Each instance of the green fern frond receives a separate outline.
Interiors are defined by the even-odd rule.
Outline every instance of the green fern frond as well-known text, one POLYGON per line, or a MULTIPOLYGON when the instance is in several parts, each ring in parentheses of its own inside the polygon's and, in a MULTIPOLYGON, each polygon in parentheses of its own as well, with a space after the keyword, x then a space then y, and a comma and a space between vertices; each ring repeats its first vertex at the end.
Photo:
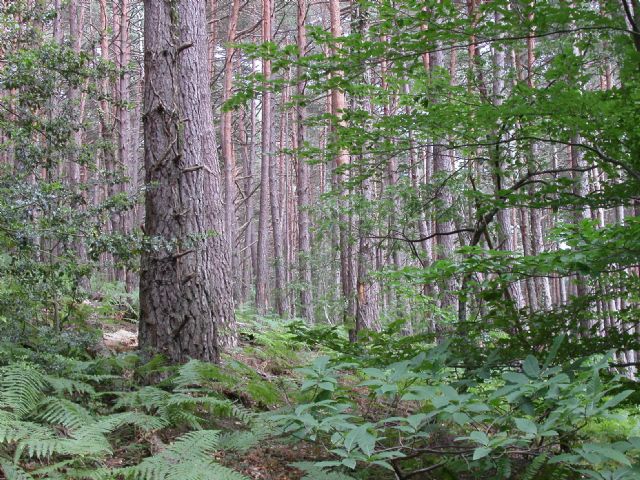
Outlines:
POLYGON ((75 374, 74 377, 78 380, 87 383, 102 384, 109 381, 122 380, 122 376, 118 375, 108 374, 90 374, 83 373, 79 374, 75 374))
POLYGON ((61 425, 73 430, 80 428, 85 425, 93 422, 94 420, 91 414, 83 407, 78 404, 63 398, 54 398, 48 397, 42 403, 44 410, 37 418, 51 424, 61 425))
POLYGON ((225 373, 219 366, 212 364, 196 360, 192 360, 179 367, 177 374, 172 380, 177 389, 182 389, 194 386, 204 386, 214 382, 219 382, 226 385, 233 385, 237 382, 233 377, 225 373))
POLYGON ((168 397, 165 404, 167 408, 187 408, 204 407, 211 413, 222 416, 229 416, 234 413, 233 404, 229 400, 225 400, 210 396, 193 396, 182 392, 178 392, 168 397))
POLYGON ((0 461, 0 466, 6 480, 33 480, 33 478, 30 474, 20 467, 8 461, 0 461))
POLYGON ((61 469, 67 470, 71 467, 76 463, 76 459, 68 459, 46 465, 36 469, 31 472, 34 476, 41 477, 43 476, 48 479, 51 478, 56 478, 60 473, 61 469))
POLYGON ((512 472, 512 465, 510 457, 501 457, 497 462, 497 468, 496 470, 497 478, 504 479, 510 479, 512 472))
POLYGON ((134 411, 127 411, 129 412, 118 413, 102 417, 95 422, 95 429, 105 434, 110 433, 124 425, 132 425, 144 431, 152 431, 161 429, 169 426, 164 419, 134 411))
POLYGON ((219 432, 214 430, 203 430, 199 431, 189 432, 180 437, 170 445, 164 453, 168 455, 173 456, 179 459, 184 458, 205 459, 216 450, 219 439, 219 432))
POLYGON ((64 441, 56 437, 46 438, 35 438, 31 437, 23 440, 17 446, 14 459, 17 464, 24 453, 29 458, 44 459, 48 459, 55 453, 67 453, 67 449, 63 445, 64 441))
POLYGON ((232 416, 237 419, 248 425, 252 425, 256 422, 258 418, 258 414, 240 405, 233 403, 232 406, 232 416))
POLYGON ((297 462, 290 465, 306 473, 302 480, 354 480, 354 478, 348 475, 338 472, 330 471, 320 467, 311 462, 297 462))
POLYGON ((231 469, 212 462, 197 462, 193 464, 182 463, 173 467, 166 478, 166 480, 249 480, 245 476, 231 469))
POLYGON ((68 378, 64 378, 48 375, 44 375, 45 380, 52 388, 56 393, 61 394, 67 393, 71 394, 76 393, 86 394, 92 396, 96 394, 95 389, 90 385, 80 380, 76 380, 68 378))
POLYGON ((114 473, 114 470, 106 467, 102 467, 100 468, 67 468, 61 478, 65 480, 71 478, 81 480, 113 480, 121 478, 114 473))
POLYGON ((136 391, 121 393, 114 406, 115 409, 130 408, 142 408, 148 411, 154 411, 166 403, 171 394, 168 392, 159 388, 150 386, 146 386, 136 391))
POLYGON ((548 459, 548 453, 543 453, 535 458, 533 460, 527 467, 522 476, 521 480, 534 480, 546 463, 548 459))
POLYGON ((111 454, 111 447, 108 440, 105 436, 97 434, 87 434, 75 436, 72 438, 59 437, 54 431, 50 431, 47 435, 37 435, 31 434, 17 443, 14 456, 14 463, 18 463, 21 457, 25 454, 27 458, 44 459, 49 459, 56 455, 62 455, 79 456, 89 458, 97 458, 101 456, 111 454))
POLYGON ((275 427, 273 422, 269 421, 268 416, 258 414, 251 412, 247 412, 244 408, 240 407, 236 418, 245 414, 251 414, 243 421, 248 428, 247 430, 237 430, 223 434, 220 439, 219 446, 220 450, 235 451, 243 453, 269 438, 274 436, 274 431, 275 427))
POLYGON ((16 363, 3 368, 2 375, 0 382, 0 408, 9 409, 16 414, 17 418, 23 418, 37 407, 44 396, 43 391, 45 390, 47 383, 43 375, 33 367, 26 364, 16 363))
POLYGON ((240 453, 244 453, 251 449, 270 436, 268 432, 264 431, 243 430, 239 430, 222 435, 219 442, 219 449, 227 451, 235 451, 240 453))
POLYGON ((7 423, 0 423, 0 444, 13 444, 30 437, 47 438, 54 436, 53 431, 47 426, 36 423, 15 420, 7 423))
POLYGON ((158 454, 143 460, 139 465, 119 470, 125 477, 140 480, 247 480, 243 475, 213 462, 211 456, 217 448, 220 433, 210 430, 203 430, 187 433, 179 438, 163 451, 158 454))

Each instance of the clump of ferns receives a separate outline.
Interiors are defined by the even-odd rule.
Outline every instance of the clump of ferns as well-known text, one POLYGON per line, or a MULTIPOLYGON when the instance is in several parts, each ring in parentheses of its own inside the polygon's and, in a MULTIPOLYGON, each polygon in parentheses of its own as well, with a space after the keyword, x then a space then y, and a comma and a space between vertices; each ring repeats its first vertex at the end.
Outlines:
POLYGON ((226 398, 214 388, 213 383, 219 380, 219 371, 217 366, 193 360, 179 367, 176 374, 165 382, 156 386, 147 386, 127 392, 117 393, 118 397, 114 405, 114 410, 140 411, 163 420, 167 426, 184 427, 191 429, 200 429, 213 426, 219 418, 233 418, 249 426, 254 421, 254 414, 226 398))
MULTIPOLYGON (((140 412, 131 411, 104 415, 93 413, 80 404, 64 396, 77 394, 96 395, 95 390, 87 384, 80 382, 51 376, 28 364, 17 363, 2 367, 0 379, 0 454, 3 464, 3 470, 17 470, 26 460, 49 464, 53 459, 70 463, 93 464, 100 459, 112 453, 111 443, 108 436, 117 430, 126 426, 148 431, 164 427, 162 420, 140 412)), ((21 476, 16 472, 16 479, 21 476)))
MULTIPOLYGON (((208 478, 237 480, 244 477, 211 461, 215 449, 245 451, 269 435, 269 427, 255 414, 222 397, 208 386, 208 364, 192 363, 180 367, 175 377, 162 388, 150 386, 119 392, 102 392, 83 380, 59 377, 45 373, 39 367, 22 362, 0 368, 0 467, 8 479, 44 478, 98 478, 171 479, 208 478), (106 459, 114 455, 114 446, 127 450, 138 449, 138 455, 126 457, 135 465, 119 468, 110 468, 105 465, 106 459), (221 417, 231 417, 239 424, 235 431, 221 435, 219 431, 203 429, 221 417), (117 398, 114 405, 106 403, 104 398, 117 398), (172 441, 180 431, 193 430, 172 441), (140 457, 155 452, 155 454, 140 461, 140 457), (202 448, 193 445, 201 441, 202 448)), ((85 365, 78 369, 85 372, 92 365, 85 365)))

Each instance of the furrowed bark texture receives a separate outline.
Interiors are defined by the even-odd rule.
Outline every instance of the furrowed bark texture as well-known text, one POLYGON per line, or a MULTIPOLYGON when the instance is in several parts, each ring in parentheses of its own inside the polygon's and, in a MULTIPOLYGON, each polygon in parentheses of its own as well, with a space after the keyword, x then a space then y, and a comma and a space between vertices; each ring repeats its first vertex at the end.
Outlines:
POLYGON ((220 347, 235 344, 234 315, 227 240, 224 235, 223 194, 220 169, 216 156, 209 85, 209 70, 207 62, 207 33, 204 2, 196 0, 145 0, 145 75, 144 112, 146 208, 145 231, 151 245, 144 251, 141 261, 140 298, 141 305, 140 344, 142 348, 166 355, 171 361, 182 362, 195 358, 207 361, 219 361, 220 347))

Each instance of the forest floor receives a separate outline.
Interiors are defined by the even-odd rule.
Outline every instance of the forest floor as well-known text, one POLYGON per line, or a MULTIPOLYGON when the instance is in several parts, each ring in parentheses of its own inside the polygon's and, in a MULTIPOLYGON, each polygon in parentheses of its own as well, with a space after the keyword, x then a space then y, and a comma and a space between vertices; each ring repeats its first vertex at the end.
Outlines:
MULTIPOLYGON (((306 476, 304 472, 290 465, 297 462, 316 462, 328 459, 326 450, 319 446, 309 442, 301 441, 295 445, 280 443, 276 439, 256 446, 247 452, 240 454, 233 452, 218 451, 215 455, 216 461, 243 474, 252 479, 259 480, 299 480, 306 476)), ((102 332, 102 341, 97 347, 98 355, 108 355, 136 351, 138 346, 137 331, 137 325, 127 320, 112 320, 108 322, 96 322, 95 326, 102 332)), ((244 347, 251 347, 250 343, 245 342, 240 344, 231 356, 252 367, 256 373, 265 378, 273 378, 279 375, 290 375, 291 371, 280 366, 272 364, 268 359, 249 356, 244 351, 244 347)), ((116 458, 112 459, 114 465, 127 463, 127 458, 116 458)), ((164 442, 171 442, 173 438, 164 438, 164 442)), ((297 366, 291 365, 291 370, 297 366)))

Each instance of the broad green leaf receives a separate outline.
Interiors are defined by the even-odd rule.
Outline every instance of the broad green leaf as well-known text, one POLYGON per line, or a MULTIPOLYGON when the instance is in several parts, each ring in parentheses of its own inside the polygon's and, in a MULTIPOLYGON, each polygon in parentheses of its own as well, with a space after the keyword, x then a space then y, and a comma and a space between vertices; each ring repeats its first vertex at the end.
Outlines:
POLYGON ((522 418, 516 418, 515 421, 517 428, 521 431, 528 434, 537 435, 537 431, 538 431, 537 427, 535 423, 528 419, 522 418))
POLYGON ((537 360, 533 355, 527 356, 522 365, 524 373, 531 378, 537 378, 540 373, 540 368, 537 360))
POLYGON ((475 430, 477 431, 473 431, 469 434, 469 438, 476 442, 481 444, 482 445, 488 445, 490 441, 489 438, 485 432, 475 430))
POLYGON ((491 453, 491 449, 486 447, 479 447, 474 450, 474 451, 472 459, 474 460, 478 460, 483 458, 487 456, 491 453))
POLYGON ((529 379, 524 375, 522 373, 516 372, 508 371, 503 373, 503 378, 507 381, 511 383, 518 384, 525 384, 529 383, 529 379))

